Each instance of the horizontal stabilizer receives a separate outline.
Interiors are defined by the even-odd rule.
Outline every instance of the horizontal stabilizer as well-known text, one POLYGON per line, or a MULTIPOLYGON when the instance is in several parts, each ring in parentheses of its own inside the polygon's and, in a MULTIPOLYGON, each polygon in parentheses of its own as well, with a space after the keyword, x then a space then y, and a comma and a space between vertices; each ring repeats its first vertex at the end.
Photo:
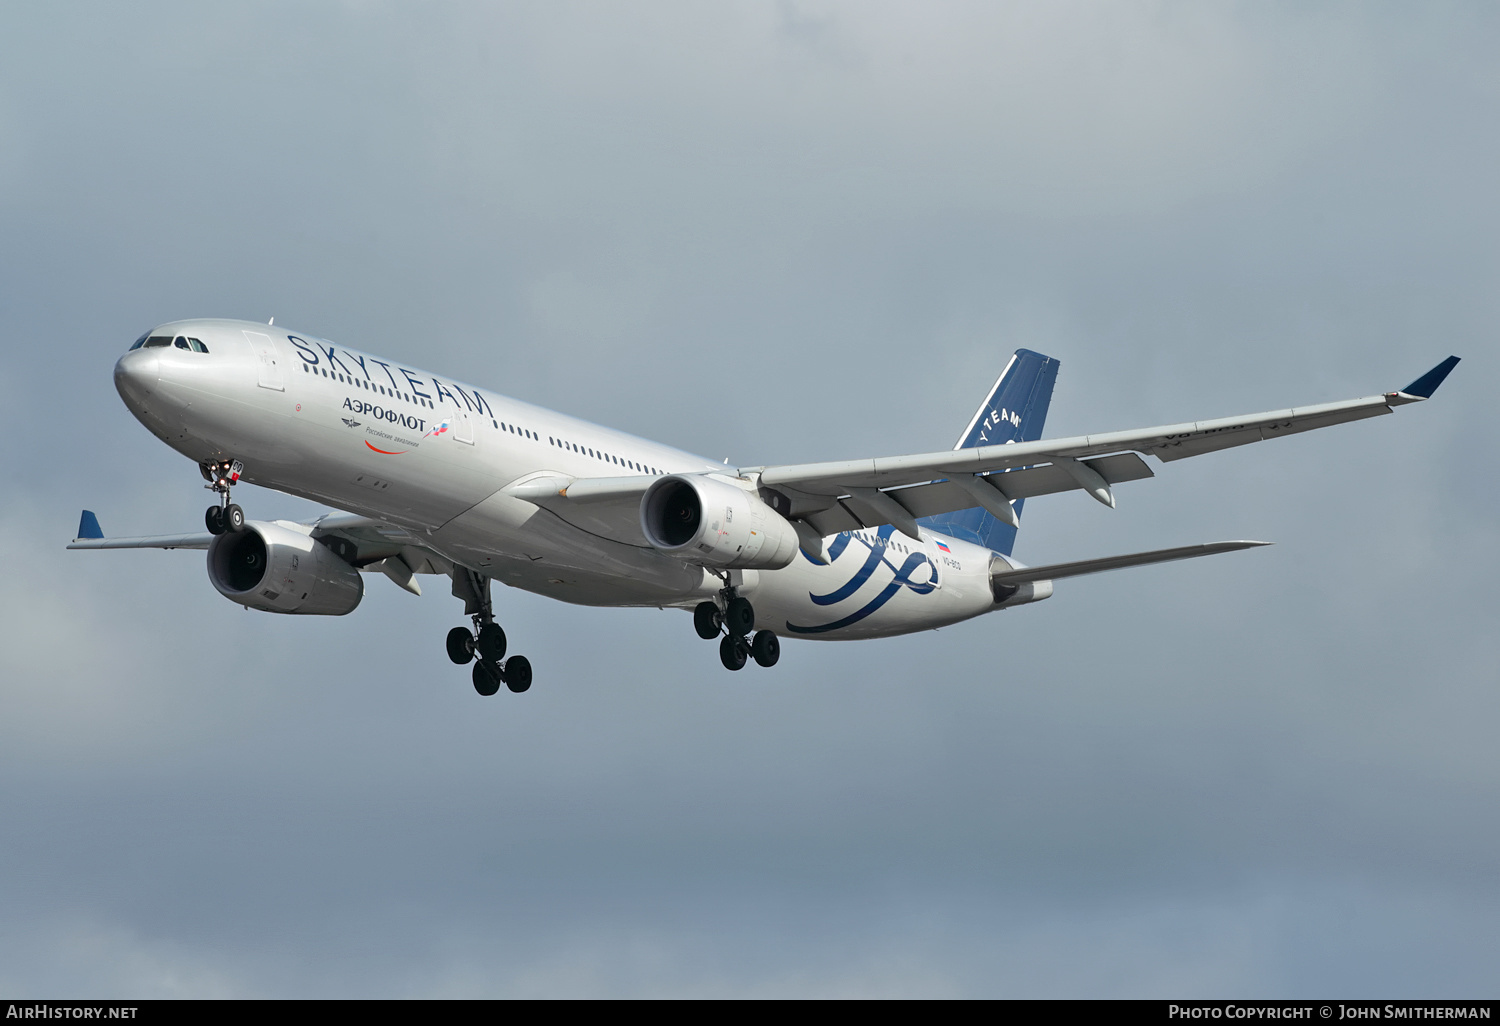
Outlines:
POLYGON ((993 584, 1012 585, 1043 580, 1051 580, 1162 562, 1191 558, 1267 545, 1272 543, 1247 540, 1239 540, 1185 546, 1054 565, 1003 570, 991 575, 993 584))

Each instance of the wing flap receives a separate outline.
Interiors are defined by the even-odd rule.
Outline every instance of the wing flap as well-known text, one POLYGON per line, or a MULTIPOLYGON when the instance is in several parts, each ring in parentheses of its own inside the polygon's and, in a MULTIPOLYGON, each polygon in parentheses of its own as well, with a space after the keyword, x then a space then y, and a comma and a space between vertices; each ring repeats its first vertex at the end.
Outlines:
MULTIPOLYGON (((1014 500, 1083 488, 1077 478, 1063 467, 1052 463, 990 475, 987 480, 997 485, 1007 498, 1014 500)), ((891 492, 919 518, 975 507, 973 496, 951 480, 899 489, 891 492)), ((1142 458, 1132 452, 1081 462, 1097 472, 1104 481, 1111 484, 1151 478, 1155 475, 1142 458)))
MULTIPOLYGON (((1054 464, 1047 464, 989 476, 1011 500, 1083 488, 1076 476, 1064 467, 1054 464)), ((1154 473, 1141 457, 1133 452, 1081 461, 1086 466, 1092 469, 1107 483, 1112 484, 1152 478, 1154 473)))
MULTIPOLYGON (((893 489, 882 494, 894 500, 914 518, 921 518, 975 507, 974 495, 950 479, 925 484, 893 489)), ((1019 499, 1081 488, 1078 478, 1063 467, 1051 463, 991 475, 988 480, 998 485, 1006 498, 1019 499)), ((894 521, 856 495, 841 497, 829 508, 800 516, 824 537, 848 531, 876 527, 894 521)), ((1125 453, 1083 462, 1110 484, 1145 479, 1155 476, 1149 466, 1135 453, 1125 453)))
POLYGON ((858 518, 840 503, 836 503, 832 507, 800 518, 812 526, 822 538, 850 531, 858 530, 865 526, 858 518))

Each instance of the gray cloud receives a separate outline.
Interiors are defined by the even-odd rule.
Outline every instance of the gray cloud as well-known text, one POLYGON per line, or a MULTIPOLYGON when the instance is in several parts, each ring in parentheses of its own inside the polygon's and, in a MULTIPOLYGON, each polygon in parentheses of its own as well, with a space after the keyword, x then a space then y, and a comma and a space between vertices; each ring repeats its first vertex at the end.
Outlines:
MULTIPOLYGON (((727 5, 76 7, 0 14, 0 307, 7 325, 1 525, 13 542, 0 583, 0 989, 15 993, 158 995, 1449 995, 1487 992, 1500 962, 1493 566, 1499 556, 1491 415, 1497 258, 1495 17, 1486 7, 787 5, 727 5), (1160 480, 1122 488, 1117 512, 1068 495, 1030 503, 1017 555, 1037 563, 1215 538, 1266 537, 1270 550, 1072 581, 1049 602, 918 637, 853 645, 788 644, 780 667, 728 677, 678 613, 577 609, 516 592, 500 596, 511 643, 537 663, 538 685, 524 697, 480 701, 439 648, 460 610, 439 589, 419 600, 375 580, 356 614, 331 621, 246 614, 214 596, 195 553, 64 553, 82 506, 120 534, 190 527, 205 504, 196 473, 137 426, 112 392, 112 360, 142 329, 193 314, 269 318, 744 464, 922 450, 949 445, 1010 350, 1024 344, 1063 359, 1048 433, 1102 430, 1362 395, 1399 386, 1452 351, 1466 359, 1434 401, 1395 416, 1157 468, 1160 480)), ((310 504, 247 488, 251 515, 303 516, 310 504)))

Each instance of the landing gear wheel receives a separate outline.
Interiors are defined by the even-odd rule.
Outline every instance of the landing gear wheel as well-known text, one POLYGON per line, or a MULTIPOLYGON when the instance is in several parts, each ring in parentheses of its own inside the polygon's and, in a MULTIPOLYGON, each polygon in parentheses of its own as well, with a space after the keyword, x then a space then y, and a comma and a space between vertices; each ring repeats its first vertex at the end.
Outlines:
POLYGON ((504 667, 504 680, 508 689, 514 693, 522 693, 528 690, 532 682, 532 668, 528 659, 524 656, 516 655, 507 660, 504 667))
POLYGON ((695 630, 699 637, 705 640, 711 640, 719 636, 720 630, 720 615, 716 604, 708 600, 697 605, 694 610, 693 617, 695 630))
POLYGON ((485 624, 480 628, 476 645, 478 653, 485 659, 498 665, 505 654, 507 646, 507 641, 505 633, 499 625, 492 622, 485 624))
POLYGON ((743 638, 731 634, 724 637, 720 645, 720 655, 723 666, 732 671, 737 671, 743 668, 746 662, 746 653, 743 638))
POLYGON ((205 524, 209 533, 216 536, 225 533, 225 527, 222 508, 216 505, 207 508, 205 515, 205 524))
POLYGON ((773 666, 778 662, 780 651, 779 639, 773 632, 765 630, 756 633, 751 644, 751 654, 758 665, 768 668, 773 666))
POLYGON ((488 697, 496 694, 502 682, 500 669, 497 665, 486 660, 476 660, 472 674, 472 679, 475 689, 480 695, 488 697))
POLYGON ((243 529, 245 521, 243 510, 236 504, 231 503, 224 508, 222 516, 224 526, 228 531, 237 532, 243 529))
POLYGON ((474 658, 475 640, 472 634, 466 627, 456 627, 449 631, 446 640, 446 647, 448 656, 453 663, 461 665, 466 664, 474 658))
POLYGON ((730 599, 725 610, 724 621, 730 635, 734 637, 741 638, 748 634, 754 627, 754 612, 753 607, 747 599, 737 596, 730 599))

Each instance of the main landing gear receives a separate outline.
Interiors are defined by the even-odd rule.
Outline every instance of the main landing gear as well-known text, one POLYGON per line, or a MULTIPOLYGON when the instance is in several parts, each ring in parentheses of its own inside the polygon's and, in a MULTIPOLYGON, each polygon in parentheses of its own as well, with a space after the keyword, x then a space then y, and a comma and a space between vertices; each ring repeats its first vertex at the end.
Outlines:
POLYGON ((239 480, 244 468, 242 462, 238 460, 200 463, 200 471, 209 483, 205 487, 215 492, 219 498, 218 504, 208 508, 205 513, 205 525, 210 534, 216 535, 243 530, 245 520, 244 514, 240 506, 230 502, 230 488, 239 480))
POLYGON ((494 620, 489 591, 489 578, 466 570, 458 570, 454 578, 454 594, 465 599, 467 612, 471 617, 475 628, 455 627, 447 633, 446 652, 453 663, 463 665, 473 661, 472 681, 476 691, 483 696, 495 695, 503 683, 513 694, 528 691, 532 681, 532 667, 526 656, 514 655, 506 659, 507 639, 504 631, 494 620))
POLYGON ((713 601, 705 601, 696 606, 693 613, 695 632, 706 641, 720 638, 720 658, 724 667, 734 672, 744 668, 748 658, 753 658, 758 665, 769 668, 778 662, 780 651, 779 639, 772 631, 764 630, 754 633, 753 638, 747 637, 754 627, 755 617, 753 607, 747 599, 738 595, 732 586, 727 586, 721 593, 723 606, 713 601))

